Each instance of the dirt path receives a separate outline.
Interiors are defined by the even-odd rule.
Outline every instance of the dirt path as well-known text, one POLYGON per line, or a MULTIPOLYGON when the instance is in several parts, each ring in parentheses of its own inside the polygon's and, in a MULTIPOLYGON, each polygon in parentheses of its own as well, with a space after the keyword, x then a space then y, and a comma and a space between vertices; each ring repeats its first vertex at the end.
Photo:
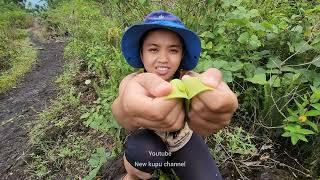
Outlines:
POLYGON ((47 43, 43 43, 34 35, 33 31, 29 34, 35 46, 38 50, 38 59, 32 70, 28 73, 27 73, 18 87, 4 94, 0 94, 0 179, 24 179, 25 176, 24 171, 24 167, 25 163, 23 159, 27 149, 27 145, 26 144, 28 139, 25 124, 35 119, 38 112, 43 110, 50 103, 50 99, 54 98, 58 92, 54 81, 59 74, 62 73, 64 61, 63 58, 64 42, 60 42, 52 41, 47 43))

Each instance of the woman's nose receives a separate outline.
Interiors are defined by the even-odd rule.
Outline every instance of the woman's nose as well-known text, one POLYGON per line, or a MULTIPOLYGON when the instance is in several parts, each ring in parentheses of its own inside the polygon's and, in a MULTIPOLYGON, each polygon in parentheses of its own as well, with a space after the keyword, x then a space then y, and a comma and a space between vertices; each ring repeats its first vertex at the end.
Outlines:
POLYGON ((167 52, 163 50, 161 51, 160 51, 158 60, 160 60, 158 61, 164 63, 168 62, 168 52, 167 52))

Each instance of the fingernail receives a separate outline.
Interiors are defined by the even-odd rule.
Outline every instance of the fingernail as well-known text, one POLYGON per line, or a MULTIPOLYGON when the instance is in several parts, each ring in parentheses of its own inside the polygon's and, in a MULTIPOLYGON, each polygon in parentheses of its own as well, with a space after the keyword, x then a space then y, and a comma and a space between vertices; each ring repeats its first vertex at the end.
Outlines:
POLYGON ((210 77, 206 76, 204 77, 201 78, 201 79, 204 84, 210 86, 210 87, 214 87, 215 88, 216 87, 218 83, 217 80, 216 81, 214 77, 210 77))
POLYGON ((182 81, 183 80, 187 78, 192 77, 189 75, 183 75, 182 77, 182 81))
POLYGON ((167 82, 163 82, 161 83, 157 86, 156 87, 154 90, 157 95, 162 96, 169 94, 171 91, 171 84, 167 82))

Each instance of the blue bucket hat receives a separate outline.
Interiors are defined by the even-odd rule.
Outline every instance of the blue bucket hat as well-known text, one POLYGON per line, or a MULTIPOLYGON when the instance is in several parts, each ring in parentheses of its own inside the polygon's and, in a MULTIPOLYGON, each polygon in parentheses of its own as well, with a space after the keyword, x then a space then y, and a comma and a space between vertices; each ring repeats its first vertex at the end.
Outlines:
POLYGON ((124 56, 128 64, 135 68, 143 68, 144 66, 141 60, 140 53, 140 41, 146 32, 153 29, 162 28, 170 30, 180 35, 184 42, 185 52, 179 68, 185 70, 191 70, 197 65, 199 58, 201 50, 201 45, 199 37, 193 32, 186 27, 178 17, 168 12, 161 10, 152 12, 146 16, 143 23, 134 25, 128 28, 124 34, 121 41, 121 48, 124 56))

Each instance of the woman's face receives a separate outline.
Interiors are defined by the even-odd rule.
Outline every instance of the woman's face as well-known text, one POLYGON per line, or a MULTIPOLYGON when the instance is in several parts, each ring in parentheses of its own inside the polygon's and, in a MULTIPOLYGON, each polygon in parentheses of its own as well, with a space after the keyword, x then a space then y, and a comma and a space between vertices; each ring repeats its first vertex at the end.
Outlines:
POLYGON ((161 29, 157 29, 159 30, 150 31, 146 36, 143 42, 140 56, 145 68, 147 72, 154 73, 161 77, 163 79, 168 81, 172 79, 180 64, 182 59, 183 53, 183 46, 181 40, 177 34, 169 30, 161 29))

